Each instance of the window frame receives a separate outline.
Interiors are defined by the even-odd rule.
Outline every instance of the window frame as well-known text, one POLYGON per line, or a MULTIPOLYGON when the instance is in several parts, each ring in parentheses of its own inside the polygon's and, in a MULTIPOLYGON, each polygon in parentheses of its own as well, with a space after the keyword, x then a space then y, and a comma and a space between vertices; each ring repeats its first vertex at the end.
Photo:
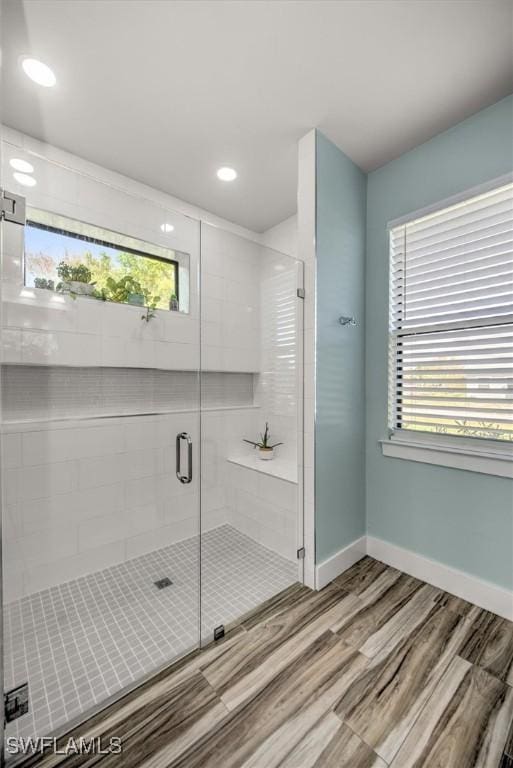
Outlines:
MULTIPOLYGON (((178 303, 180 299, 179 262, 175 259, 171 259, 144 251, 128 246, 124 246, 88 235, 68 230, 40 222, 27 218, 25 225, 55 234, 73 238, 83 242, 88 242, 97 245, 113 249, 120 252, 129 253, 142 258, 146 258, 170 265, 173 269, 174 275, 175 295, 178 303)), ((23 255, 23 276, 22 274, 23 285, 27 287, 27 267, 25 249, 23 255)))
MULTIPOLYGON (((461 435, 444 435, 429 431, 409 430, 402 427, 400 414, 396 407, 396 389, 390 385, 398 374, 397 353, 391 354, 390 331, 387 321, 387 346, 388 364, 387 387, 387 412, 388 434, 387 438, 379 441, 384 456, 504 477, 513 478, 513 442, 461 435)), ((389 263, 388 318, 392 307, 392 296, 390 285, 392 266, 390 243, 390 234, 393 229, 444 209, 513 182, 513 172, 501 176, 388 222, 387 228, 388 238, 387 242, 389 263)))

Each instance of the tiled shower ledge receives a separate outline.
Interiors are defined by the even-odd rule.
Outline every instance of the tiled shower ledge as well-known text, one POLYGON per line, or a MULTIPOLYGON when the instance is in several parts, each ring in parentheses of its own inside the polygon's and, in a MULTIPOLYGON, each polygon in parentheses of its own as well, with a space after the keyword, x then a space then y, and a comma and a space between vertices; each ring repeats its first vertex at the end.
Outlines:
POLYGON ((268 475, 284 480, 291 483, 297 484, 298 480, 297 475, 297 466, 291 462, 283 460, 278 457, 267 461, 259 459, 258 456, 246 455, 241 455, 227 458, 228 462, 268 475))

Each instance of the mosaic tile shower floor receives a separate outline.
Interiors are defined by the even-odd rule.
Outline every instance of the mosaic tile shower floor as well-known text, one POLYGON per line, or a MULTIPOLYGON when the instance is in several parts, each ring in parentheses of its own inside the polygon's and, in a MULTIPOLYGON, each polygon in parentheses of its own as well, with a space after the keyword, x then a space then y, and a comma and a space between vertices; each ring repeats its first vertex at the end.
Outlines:
MULTIPOLYGON (((5 605, 4 617, 5 691, 29 681, 30 712, 7 725, 6 736, 26 737, 47 735, 153 670, 196 647, 198 632, 198 604, 199 540, 195 537, 5 605), (153 582, 166 577, 172 581, 172 585, 159 590, 153 582)), ((229 623, 297 580, 298 565, 267 549, 228 524, 202 535, 202 605, 204 638, 210 637, 215 626, 229 623)))

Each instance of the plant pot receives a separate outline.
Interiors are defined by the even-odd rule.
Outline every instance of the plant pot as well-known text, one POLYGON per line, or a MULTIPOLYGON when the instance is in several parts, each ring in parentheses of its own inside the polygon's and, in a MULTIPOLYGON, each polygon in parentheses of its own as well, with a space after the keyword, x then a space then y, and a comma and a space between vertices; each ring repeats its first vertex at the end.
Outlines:
POLYGON ((61 287, 64 293, 72 293, 78 295, 91 295, 94 293, 95 287, 93 284, 80 282, 81 281, 62 281, 61 287))
POLYGON ((143 306, 144 304, 144 297, 142 294, 136 293, 130 293, 128 296, 128 304, 136 306, 143 306))
POLYGON ((96 285, 89 283, 80 283, 81 287, 81 295, 90 296, 94 294, 96 285))
POLYGON ((179 309, 179 304, 177 298, 173 295, 170 300, 169 307, 170 311, 178 311, 179 309))
POLYGON ((263 448, 259 447, 258 450, 258 454, 260 459, 265 461, 272 460, 274 457, 274 449, 272 448, 263 448))

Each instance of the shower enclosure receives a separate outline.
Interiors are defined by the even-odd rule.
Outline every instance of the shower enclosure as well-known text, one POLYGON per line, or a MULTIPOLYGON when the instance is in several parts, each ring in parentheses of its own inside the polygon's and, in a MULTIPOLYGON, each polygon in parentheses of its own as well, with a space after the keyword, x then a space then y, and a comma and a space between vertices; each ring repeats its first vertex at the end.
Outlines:
POLYGON ((169 209, 165 196, 75 159, 55 161, 46 149, 28 151, 16 137, 3 143, 2 176, 7 212, 2 223, 2 349, 1 416, 3 647, 6 759, 15 760, 25 738, 62 732, 179 657, 223 635, 226 628, 276 594, 302 580, 302 340, 301 263, 225 229, 169 209), (263 461, 248 441, 258 441, 267 424, 276 447, 273 461, 263 461), (13 177, 12 159, 30 163, 29 180, 13 177))

